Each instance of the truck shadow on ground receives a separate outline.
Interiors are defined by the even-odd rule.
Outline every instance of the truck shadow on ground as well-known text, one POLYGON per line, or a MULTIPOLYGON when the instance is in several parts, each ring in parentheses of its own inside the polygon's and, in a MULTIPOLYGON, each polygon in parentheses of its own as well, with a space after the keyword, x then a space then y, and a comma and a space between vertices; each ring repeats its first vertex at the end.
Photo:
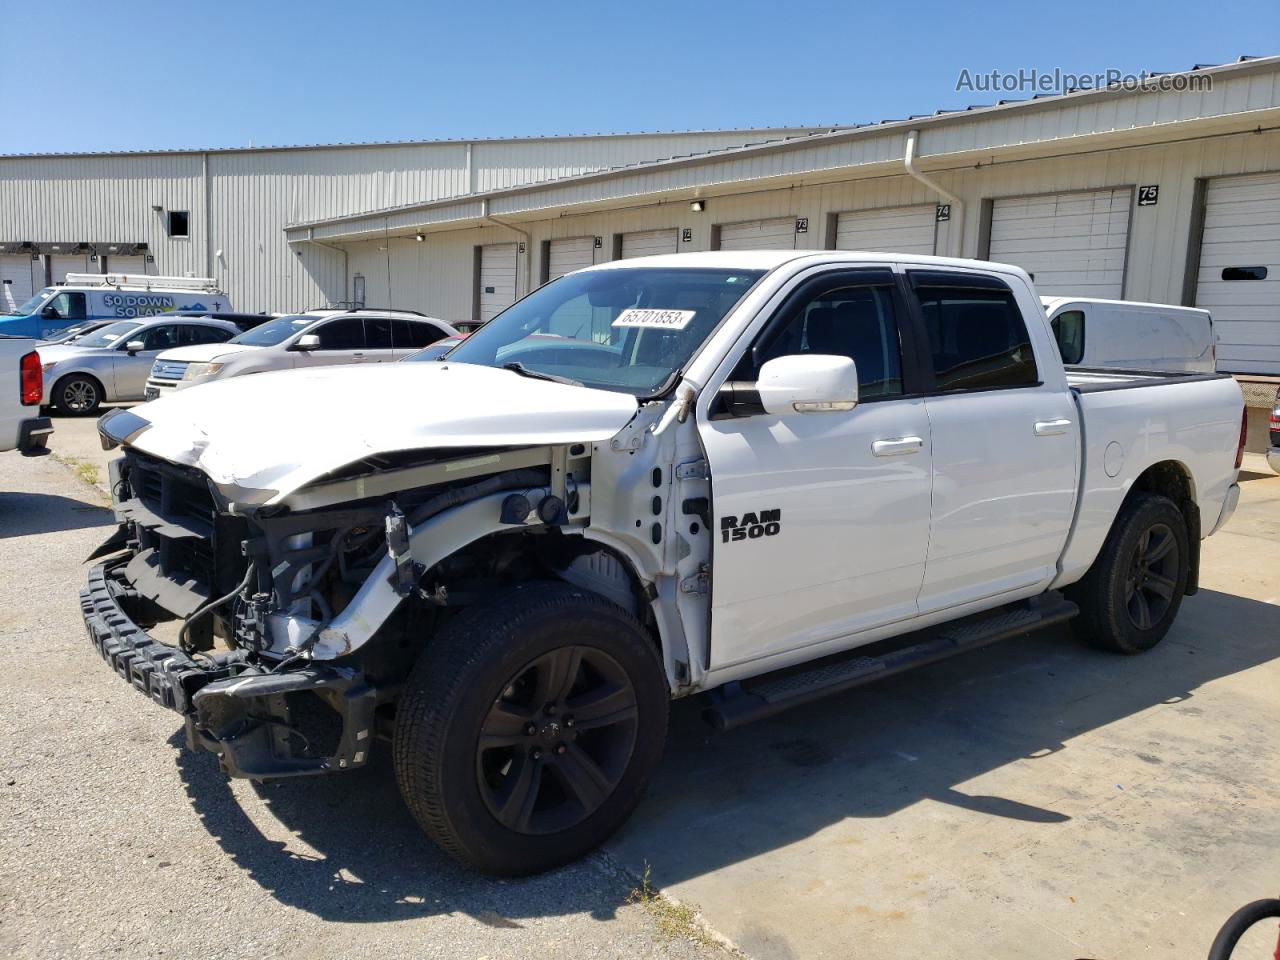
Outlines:
POLYGON ((0 539, 95 527, 115 526, 115 521, 110 509, 59 495, 23 492, 0 492, 0 539))
MULTIPOLYGON (((653 788, 636 815, 609 846, 610 858, 638 874, 651 857, 660 886, 697 876, 796 842, 849 818, 885 818, 926 798, 991 817, 992 829, 1008 818, 1053 829, 1069 819, 1064 813, 1003 797, 976 795, 957 786, 1012 762, 1056 755, 1069 759, 1073 738, 1158 705, 1185 714, 1192 725, 1201 711, 1191 703, 1200 686, 1280 657, 1280 607, 1208 590, 1186 602, 1178 623, 1162 646, 1144 656, 1127 658, 1088 649, 1063 629, 1017 639, 884 681, 726 734, 716 734, 702 723, 698 699, 675 703, 667 754, 653 788)), ((588 912, 600 918, 611 917, 633 884, 602 869, 586 879, 578 866, 526 880, 496 881, 459 868, 424 838, 401 803, 385 749, 368 768, 352 773, 254 786, 272 814, 314 854, 299 854, 266 837, 241 808, 211 755, 180 752, 178 763, 194 807, 228 855, 280 901, 333 921, 384 921, 443 912, 462 912, 492 925, 509 926, 526 917, 588 912)))

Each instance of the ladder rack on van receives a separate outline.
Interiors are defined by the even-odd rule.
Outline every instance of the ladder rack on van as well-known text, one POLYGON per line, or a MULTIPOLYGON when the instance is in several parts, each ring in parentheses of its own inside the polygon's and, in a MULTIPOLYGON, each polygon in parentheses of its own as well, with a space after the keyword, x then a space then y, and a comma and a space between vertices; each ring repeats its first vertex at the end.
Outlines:
POLYGON ((147 275, 115 273, 100 274, 80 273, 67 273, 65 286, 116 288, 125 287, 134 288, 172 290, 187 290, 211 293, 221 293, 214 278, 147 275))

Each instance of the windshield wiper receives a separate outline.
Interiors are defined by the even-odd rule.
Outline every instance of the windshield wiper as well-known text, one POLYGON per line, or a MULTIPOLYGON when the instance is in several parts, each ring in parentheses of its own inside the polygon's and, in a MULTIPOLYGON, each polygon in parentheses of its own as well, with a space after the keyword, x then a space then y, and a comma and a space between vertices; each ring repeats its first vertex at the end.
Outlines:
POLYGON ((582 382, 569 378, 527 368, 524 364, 518 361, 513 361, 502 364, 502 369, 508 370, 529 378, 543 380, 580 387, 585 386, 582 382))

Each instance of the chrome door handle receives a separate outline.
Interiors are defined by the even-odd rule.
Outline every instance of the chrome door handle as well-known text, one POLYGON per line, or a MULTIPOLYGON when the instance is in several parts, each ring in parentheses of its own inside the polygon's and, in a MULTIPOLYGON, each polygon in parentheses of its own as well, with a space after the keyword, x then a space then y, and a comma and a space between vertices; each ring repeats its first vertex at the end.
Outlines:
POLYGON ((913 454, 919 452, 923 447, 923 438, 913 436, 873 441, 872 448, 873 455, 879 457, 886 457, 913 454))
POLYGON ((1034 426, 1034 432, 1036 436, 1053 436, 1065 434, 1072 425, 1072 421, 1068 419, 1055 419, 1044 421, 1037 421, 1034 426))

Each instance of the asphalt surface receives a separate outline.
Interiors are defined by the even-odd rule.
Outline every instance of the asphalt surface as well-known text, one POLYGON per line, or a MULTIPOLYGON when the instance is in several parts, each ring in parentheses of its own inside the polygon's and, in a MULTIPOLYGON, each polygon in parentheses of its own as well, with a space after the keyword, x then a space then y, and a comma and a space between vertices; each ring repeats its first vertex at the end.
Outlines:
POLYGON ((724 954, 721 949, 663 933, 653 910, 626 902, 636 883, 601 856, 530 880, 499 882, 468 873, 438 852, 416 829, 399 798, 385 754, 368 768, 339 776, 258 785, 225 779, 212 756, 185 751, 178 717, 150 702, 108 670, 86 640, 76 600, 86 571, 81 561, 110 532, 112 521, 100 492, 52 457, 26 459, 10 452, 0 456, 0 812, 0 955, 19 957, 241 957, 660 958, 699 960, 724 954))

